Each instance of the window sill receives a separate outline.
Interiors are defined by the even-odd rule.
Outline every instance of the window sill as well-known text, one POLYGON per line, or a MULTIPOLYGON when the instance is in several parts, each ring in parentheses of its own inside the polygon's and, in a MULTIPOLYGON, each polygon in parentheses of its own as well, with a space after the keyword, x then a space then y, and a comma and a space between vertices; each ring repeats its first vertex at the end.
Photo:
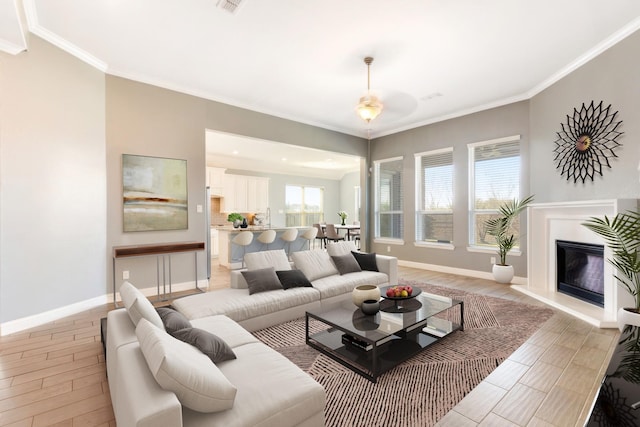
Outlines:
POLYGON ((382 244, 397 245, 404 245, 405 243, 403 239, 383 238, 374 238, 374 243, 382 244))
POLYGON ((422 242, 414 242, 414 247, 429 248, 447 250, 454 250, 455 246, 451 243, 442 243, 422 242))
MULTIPOLYGON (((468 246, 467 249, 468 252, 482 253, 493 254, 497 254, 497 248, 472 246, 468 246)), ((522 252, 519 250, 512 250, 507 253, 508 256, 521 256, 522 252)))

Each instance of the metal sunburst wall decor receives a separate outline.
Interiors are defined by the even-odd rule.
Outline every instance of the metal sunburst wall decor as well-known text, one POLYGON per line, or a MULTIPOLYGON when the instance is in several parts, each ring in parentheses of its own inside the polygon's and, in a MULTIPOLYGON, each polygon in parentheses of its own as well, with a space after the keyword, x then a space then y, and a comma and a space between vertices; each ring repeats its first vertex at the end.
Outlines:
POLYGON ((561 175, 566 175, 567 180, 573 178, 575 183, 580 179, 584 183, 587 178, 594 179, 594 174, 598 173, 601 177, 603 165, 611 168, 609 158, 617 157, 613 150, 622 145, 615 140, 624 133, 617 130, 623 121, 615 121, 618 111, 611 113, 611 104, 604 109, 602 100, 595 106, 593 100, 589 106, 582 105, 580 111, 574 108, 573 117, 567 116, 566 123, 561 123, 562 130, 557 133, 558 138, 555 142, 556 146, 554 150, 556 154, 554 160, 557 164, 556 168, 561 170, 561 175))

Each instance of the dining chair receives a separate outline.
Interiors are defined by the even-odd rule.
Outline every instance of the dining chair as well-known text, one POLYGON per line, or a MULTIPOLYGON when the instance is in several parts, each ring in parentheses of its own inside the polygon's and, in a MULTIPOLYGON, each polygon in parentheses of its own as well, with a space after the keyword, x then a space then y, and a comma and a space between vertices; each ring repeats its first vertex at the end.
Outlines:
MULTIPOLYGON (((320 239, 321 249, 325 247, 326 247, 326 236, 323 227, 320 223, 316 223, 318 224, 314 224, 314 228, 318 229, 317 230, 317 233, 315 239, 320 239)), ((314 248, 315 246, 315 240, 314 242, 314 248)))
POLYGON ((341 241, 346 239, 344 237, 339 235, 336 230, 334 224, 328 224, 330 223, 326 224, 326 230, 325 232, 326 240, 337 241, 341 241))

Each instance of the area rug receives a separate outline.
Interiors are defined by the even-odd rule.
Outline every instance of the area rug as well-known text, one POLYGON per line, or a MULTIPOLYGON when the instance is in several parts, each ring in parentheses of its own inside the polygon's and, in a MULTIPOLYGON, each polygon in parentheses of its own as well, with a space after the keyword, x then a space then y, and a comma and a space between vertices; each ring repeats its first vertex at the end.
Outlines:
POLYGON ((535 332, 554 313, 550 309, 424 283, 400 280, 400 284, 410 284, 426 292, 464 300, 465 330, 456 332, 429 347, 417 355, 379 377, 377 383, 371 382, 308 346, 304 343, 305 329, 304 318, 295 320, 254 332, 256 337, 288 358, 324 386, 327 393, 327 405, 325 411, 326 425, 339 427, 350 426, 432 426, 535 332))

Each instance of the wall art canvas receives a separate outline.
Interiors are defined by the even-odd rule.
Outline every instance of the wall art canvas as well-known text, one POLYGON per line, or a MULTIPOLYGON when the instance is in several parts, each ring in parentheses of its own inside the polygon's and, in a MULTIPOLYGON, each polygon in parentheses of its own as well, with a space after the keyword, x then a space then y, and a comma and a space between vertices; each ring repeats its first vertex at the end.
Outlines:
POLYGON ((187 161, 185 160, 123 154, 122 160, 123 180, 123 227, 125 232, 169 230, 188 229, 187 161))

